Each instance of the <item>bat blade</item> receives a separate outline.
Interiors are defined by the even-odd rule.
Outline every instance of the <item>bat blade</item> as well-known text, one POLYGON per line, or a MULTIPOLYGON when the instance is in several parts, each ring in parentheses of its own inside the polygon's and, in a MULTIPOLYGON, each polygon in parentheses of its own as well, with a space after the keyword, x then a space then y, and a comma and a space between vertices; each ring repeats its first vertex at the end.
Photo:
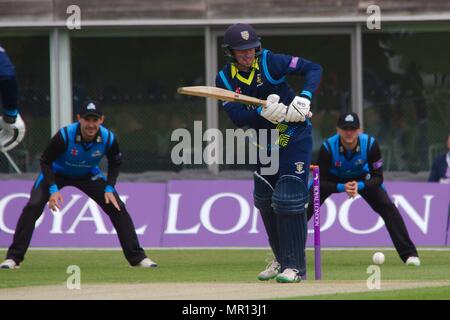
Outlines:
POLYGON ((192 86, 190 87, 182 87, 178 88, 177 92, 181 94, 196 96, 207 97, 225 101, 238 102, 245 103, 251 105, 259 105, 266 106, 266 101, 256 98, 241 94, 231 91, 220 88, 208 86, 192 86))

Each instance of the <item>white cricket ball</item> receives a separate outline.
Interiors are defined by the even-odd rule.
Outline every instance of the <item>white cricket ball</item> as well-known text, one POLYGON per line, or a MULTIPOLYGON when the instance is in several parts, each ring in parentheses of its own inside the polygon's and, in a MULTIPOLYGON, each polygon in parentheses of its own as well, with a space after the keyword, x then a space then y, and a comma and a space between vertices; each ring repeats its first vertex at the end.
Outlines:
POLYGON ((385 259, 385 258, 384 254, 380 252, 376 252, 373 256, 373 261, 375 264, 380 265, 384 263, 385 259))

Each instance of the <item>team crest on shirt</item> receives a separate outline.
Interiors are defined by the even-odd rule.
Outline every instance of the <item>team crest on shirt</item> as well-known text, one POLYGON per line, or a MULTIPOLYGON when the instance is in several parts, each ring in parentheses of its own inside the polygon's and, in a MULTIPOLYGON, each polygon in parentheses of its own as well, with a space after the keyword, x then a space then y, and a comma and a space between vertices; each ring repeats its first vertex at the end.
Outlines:
POLYGON ((355 161, 355 165, 360 166, 364 164, 364 160, 360 158, 361 159, 359 159, 355 161))
POLYGON ((98 150, 96 150, 96 151, 91 154, 91 155, 93 158, 98 157, 99 157, 103 154, 98 150))
POLYGON ((78 149, 74 148, 72 148, 70 154, 74 157, 76 157, 78 154, 78 149))
POLYGON ((335 167, 339 168, 340 167, 342 166, 342 162, 337 160, 336 162, 335 160, 335 167))
POLYGON ((296 169, 295 173, 299 174, 303 174, 304 172, 304 162, 295 162, 294 164, 296 168, 296 169))
POLYGON ((257 86, 261 86, 263 84, 261 76, 261 73, 257 73, 257 77, 256 80, 257 86))

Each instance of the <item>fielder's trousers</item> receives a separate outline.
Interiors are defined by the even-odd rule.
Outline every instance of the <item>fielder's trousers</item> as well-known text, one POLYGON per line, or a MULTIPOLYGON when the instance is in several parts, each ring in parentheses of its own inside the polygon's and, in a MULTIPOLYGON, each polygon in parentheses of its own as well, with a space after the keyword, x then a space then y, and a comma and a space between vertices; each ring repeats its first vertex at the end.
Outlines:
MULTIPOLYGON (((56 184, 60 190, 66 186, 72 186, 77 188, 83 192, 97 203, 109 217, 116 231, 125 256, 128 261, 132 266, 136 265, 146 257, 144 250, 140 247, 133 222, 123 203, 116 192, 114 192, 116 199, 120 206, 121 210, 117 210, 112 203, 106 204, 104 198, 104 191, 106 184, 104 180, 100 178, 94 181, 90 177, 86 177, 81 179, 72 179, 58 175, 56 175, 56 184)), ((23 210, 17 224, 12 244, 9 248, 6 258, 14 260, 18 265, 22 262, 30 243, 36 222, 41 215, 48 201, 50 196, 47 184, 41 175, 36 181, 31 191, 30 198, 23 210)))
MULTIPOLYGON (((416 248, 410 238, 404 221, 400 213, 383 188, 380 187, 375 189, 364 189, 358 192, 361 196, 375 212, 379 214, 384 221, 389 234, 398 253, 403 262, 406 262, 407 258, 411 256, 418 256, 416 248)), ((308 222, 313 214, 313 196, 312 192, 313 188, 310 189, 310 200, 308 208, 308 222)), ((333 193, 328 190, 320 190, 320 204, 322 205, 325 200, 333 193)))

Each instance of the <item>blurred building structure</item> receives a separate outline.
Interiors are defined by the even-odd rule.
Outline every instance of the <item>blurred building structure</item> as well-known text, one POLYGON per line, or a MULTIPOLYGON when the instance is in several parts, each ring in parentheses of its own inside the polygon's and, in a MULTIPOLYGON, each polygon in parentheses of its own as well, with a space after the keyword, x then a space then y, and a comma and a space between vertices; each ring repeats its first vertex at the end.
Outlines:
MULTIPOLYGON (((230 23, 245 22, 253 24, 261 36, 263 46, 273 51, 297 55, 320 63, 324 68, 324 78, 313 105, 314 151, 318 150, 323 139, 334 133, 338 113, 351 110, 360 113, 365 131, 377 137, 382 147, 385 169, 394 176, 419 175, 425 180, 435 153, 445 149, 445 138, 450 130, 450 2, 439 0, 420 1, 296 0, 263 0, 256 2, 232 0, 120 0, 79 0, 75 2, 66 0, 0 0, 0 43, 10 55, 16 66, 21 92, 20 106, 29 131, 21 146, 10 153, 24 172, 38 172, 40 153, 50 137, 60 127, 73 121, 78 104, 87 96, 103 103, 107 115, 106 124, 117 133, 126 159, 123 170, 129 173, 156 171, 178 172, 184 169, 201 169, 215 173, 243 169, 236 165, 208 165, 174 166, 170 159, 172 131, 177 128, 192 130, 195 119, 203 121, 204 127, 225 129, 233 126, 216 101, 177 95, 176 87, 192 85, 214 85, 215 75, 224 62, 221 46, 223 32, 230 23), (73 5, 80 7, 81 29, 68 29, 67 22, 73 22, 73 5), (380 7, 381 29, 371 29, 374 15, 372 4, 380 7)), ((10 164, 4 159, 0 159, 0 172, 11 172, 10 164)), ((303 83, 293 77, 290 81, 299 91, 303 83)))

